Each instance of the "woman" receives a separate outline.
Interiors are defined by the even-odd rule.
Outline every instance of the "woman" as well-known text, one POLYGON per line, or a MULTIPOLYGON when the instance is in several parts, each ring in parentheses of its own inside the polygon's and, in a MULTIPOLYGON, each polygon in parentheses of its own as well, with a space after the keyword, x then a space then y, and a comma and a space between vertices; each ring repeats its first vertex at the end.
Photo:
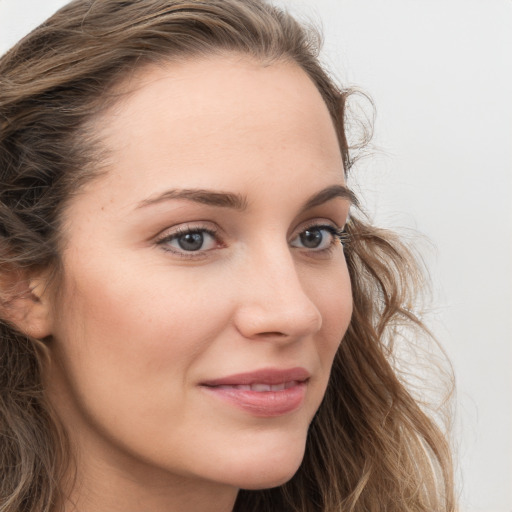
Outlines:
POLYGON ((393 333, 410 326, 423 327, 410 310, 414 300, 415 262, 394 236, 348 214, 356 199, 345 183, 351 162, 344 124, 348 90, 340 90, 317 61, 319 38, 285 13, 261 1, 74 0, 0 60, 1 178, 0 213, 2 446, 1 511, 234 511, 421 511, 454 510, 449 450, 444 436, 404 387, 392 366, 393 333))

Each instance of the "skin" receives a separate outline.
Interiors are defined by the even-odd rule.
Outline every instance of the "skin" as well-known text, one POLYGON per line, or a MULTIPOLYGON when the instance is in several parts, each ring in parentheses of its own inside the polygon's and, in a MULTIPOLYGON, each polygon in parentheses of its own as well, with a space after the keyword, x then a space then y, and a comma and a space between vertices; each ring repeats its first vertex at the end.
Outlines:
POLYGON ((77 479, 67 509, 124 511, 231 511, 239 488, 259 489, 280 485, 292 477, 302 460, 308 427, 325 393, 333 358, 348 325, 352 309, 350 284, 341 243, 326 230, 319 230, 324 249, 305 248, 299 235, 314 224, 343 228, 350 208, 348 198, 336 197, 304 209, 309 199, 323 189, 344 183, 342 159, 329 112, 312 82, 295 63, 279 62, 267 66, 248 57, 225 55, 146 68, 125 84, 132 93, 95 121, 95 128, 110 154, 106 173, 90 182, 67 206, 64 228, 63 277, 58 296, 47 305, 46 330, 53 338, 49 346, 52 363, 47 376, 50 398, 77 448, 77 479), (295 411, 269 418, 260 417, 210 395, 200 384, 206 380, 264 368, 304 367, 310 373, 304 401, 295 411), (244 208, 208 205, 188 198, 171 198, 168 190, 198 189, 238 195, 244 208), (181 250, 175 232, 193 228, 215 230, 198 252, 181 250))

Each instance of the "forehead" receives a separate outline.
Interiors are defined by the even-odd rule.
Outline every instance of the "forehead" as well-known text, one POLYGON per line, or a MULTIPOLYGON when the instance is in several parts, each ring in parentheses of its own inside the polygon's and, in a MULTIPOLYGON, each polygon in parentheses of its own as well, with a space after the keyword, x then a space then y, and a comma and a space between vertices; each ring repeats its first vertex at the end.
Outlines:
POLYGON ((243 184, 244 180, 267 179, 270 168, 272 180, 289 178, 293 172, 298 180, 301 174, 325 175, 327 181, 343 181, 342 161, 335 130, 328 110, 315 85, 303 70, 294 62, 280 61, 268 64, 241 55, 219 55, 206 58, 167 63, 145 67, 122 85, 122 99, 96 119, 96 130, 109 155, 109 179, 121 178, 139 191, 153 192, 167 181, 174 187, 199 187, 212 186, 226 188, 243 184))

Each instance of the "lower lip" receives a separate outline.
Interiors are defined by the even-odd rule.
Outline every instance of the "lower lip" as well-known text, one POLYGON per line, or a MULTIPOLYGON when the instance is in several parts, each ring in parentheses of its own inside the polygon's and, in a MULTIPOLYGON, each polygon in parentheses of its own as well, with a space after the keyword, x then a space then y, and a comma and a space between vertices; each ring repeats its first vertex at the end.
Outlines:
POLYGON ((234 388, 203 387, 207 392, 255 416, 262 417, 274 417, 281 416, 296 410, 303 404, 305 398, 307 382, 301 382, 296 385, 286 389, 278 391, 266 391, 262 392, 242 390, 234 388))

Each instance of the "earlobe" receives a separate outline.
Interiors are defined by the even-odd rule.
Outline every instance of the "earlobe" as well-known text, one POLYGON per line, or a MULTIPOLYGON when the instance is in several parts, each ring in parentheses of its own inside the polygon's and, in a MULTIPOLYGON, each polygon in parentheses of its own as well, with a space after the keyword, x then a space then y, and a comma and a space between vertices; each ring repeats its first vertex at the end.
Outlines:
POLYGON ((24 278, 16 272, 9 276, 9 285, 2 278, 2 295, 0 304, 1 316, 23 333, 30 337, 38 339, 43 339, 51 334, 50 295, 47 291, 47 285, 46 280, 40 277, 28 278, 24 278))

